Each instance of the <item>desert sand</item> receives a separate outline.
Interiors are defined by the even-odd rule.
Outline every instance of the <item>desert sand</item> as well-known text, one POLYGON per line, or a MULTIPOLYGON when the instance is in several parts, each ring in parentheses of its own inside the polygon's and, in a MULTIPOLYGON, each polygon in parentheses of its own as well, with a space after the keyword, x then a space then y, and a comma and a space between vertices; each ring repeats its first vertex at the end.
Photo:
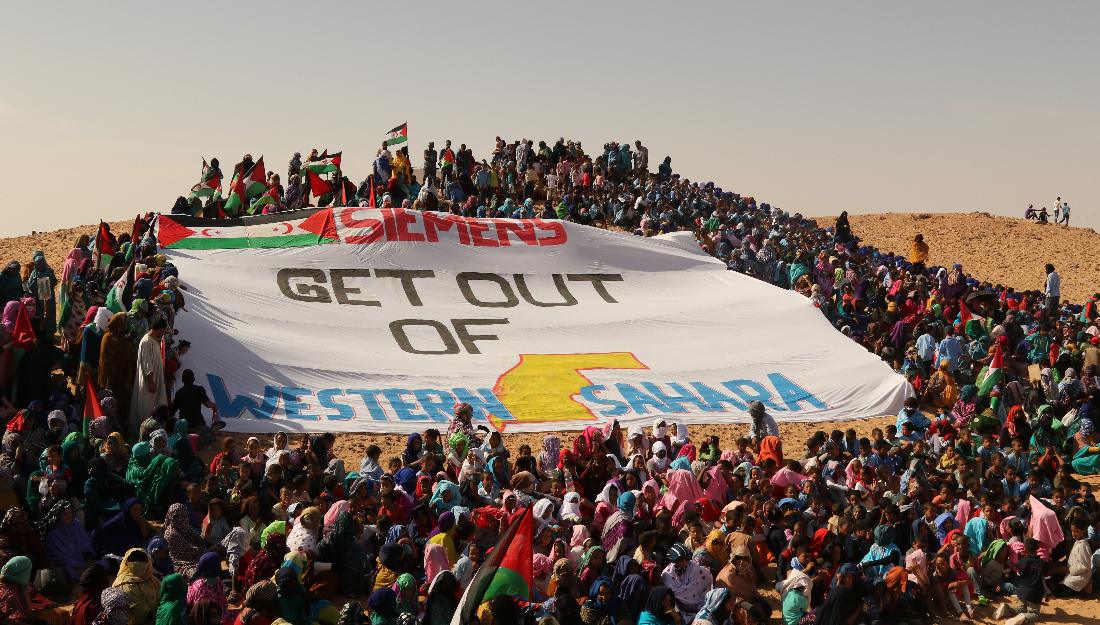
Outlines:
MULTIPOLYGON (((849 216, 853 232, 867 243, 887 252, 907 253, 914 234, 922 233, 929 244, 932 264, 961 263, 966 271, 980 279, 1022 290, 1043 288, 1044 264, 1052 261, 1062 276, 1063 296, 1080 304, 1100 286, 1100 234, 1090 229, 1043 225, 1019 219, 992 216, 987 213, 958 214, 882 214, 849 216)), ((19 260, 27 263, 36 249, 44 251, 49 263, 58 271, 76 239, 82 234, 94 235, 97 223, 50 232, 0 239, 1 261, 19 260)), ((854 428, 863 437, 874 427, 883 427, 895 419, 890 415, 876 418, 814 423, 781 422, 781 435, 787 455, 801 454, 805 442, 815 431, 854 428)), ((344 459, 349 470, 357 469, 367 446, 375 443, 383 449, 383 460, 400 453, 406 437, 377 431, 358 434, 338 434, 334 453, 344 459)), ((1097 600, 1053 600, 1043 607, 1042 623, 1100 623, 1097 600)), ((748 431, 744 422, 710 426, 690 426, 692 440, 716 434, 726 446, 748 431)), ((537 453, 544 434, 509 434, 507 444, 513 451, 525 442, 537 453)), ((978 622, 994 623, 992 605, 977 610, 978 622)), ((132 220, 109 224, 116 235, 130 230, 132 220)), ((570 444, 576 433, 560 433, 566 446, 570 444)), ((832 225, 834 218, 816 218, 822 226, 832 225)), ((1100 488, 1100 478, 1087 480, 1100 488)), ((242 444, 247 436, 233 434, 242 444)), ((775 601, 775 592, 767 589, 768 596, 775 601)))

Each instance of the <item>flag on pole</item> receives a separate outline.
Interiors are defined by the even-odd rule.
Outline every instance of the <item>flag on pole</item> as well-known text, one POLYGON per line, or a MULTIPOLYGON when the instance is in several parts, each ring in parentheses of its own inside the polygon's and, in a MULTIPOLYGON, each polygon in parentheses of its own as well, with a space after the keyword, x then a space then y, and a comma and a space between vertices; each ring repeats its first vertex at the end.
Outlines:
POLYGON ((210 173, 209 165, 204 157, 203 162, 202 171, 199 183, 193 185, 188 199, 212 197, 221 190, 222 176, 220 172, 210 173))
POLYGON ((980 396, 988 396, 995 386, 1000 383, 1003 378, 1004 372, 1003 354, 1001 345, 999 343, 994 346, 994 352, 990 364, 984 367, 980 372, 976 381, 980 396))
POLYGON ((262 155, 245 176, 245 196, 250 199, 263 193, 268 188, 265 169, 262 155))
POLYGON ((312 171, 307 171, 311 192, 314 197, 318 197, 327 193, 331 193, 333 189, 333 183, 322 178, 316 173, 312 171))
POLYGON ((407 122, 392 129, 389 132, 385 141, 385 145, 389 146, 407 142, 408 136, 407 122))
POLYGON ((248 202, 246 196, 246 189, 244 181, 235 175, 229 187, 229 194, 224 207, 224 211, 229 215, 235 217, 241 212, 242 208, 248 206, 248 202))
POLYGON ((509 596, 530 601, 530 590, 532 585, 533 525, 532 506, 516 514, 485 562, 474 576, 463 594, 452 619, 451 625, 464 625, 471 622, 479 606, 501 596, 509 596))
POLYGON ((104 222, 100 221, 95 241, 95 245, 98 256, 97 267, 109 266, 114 256, 117 252, 116 245, 107 226, 104 222))
POLYGON ((278 189, 275 187, 271 187, 252 202, 247 211, 252 214, 262 213, 262 207, 271 204, 277 205, 280 200, 278 193, 278 189))
POLYGON ((329 156, 326 149, 325 153, 320 156, 315 160, 308 161, 302 164, 301 171, 303 175, 307 172, 312 172, 317 174, 337 172, 341 169, 342 155, 341 151, 329 156))
POLYGON ((100 403, 93 383, 90 377, 86 378, 84 403, 83 426, 83 433, 85 437, 87 436, 90 422, 97 418, 105 416, 100 403))

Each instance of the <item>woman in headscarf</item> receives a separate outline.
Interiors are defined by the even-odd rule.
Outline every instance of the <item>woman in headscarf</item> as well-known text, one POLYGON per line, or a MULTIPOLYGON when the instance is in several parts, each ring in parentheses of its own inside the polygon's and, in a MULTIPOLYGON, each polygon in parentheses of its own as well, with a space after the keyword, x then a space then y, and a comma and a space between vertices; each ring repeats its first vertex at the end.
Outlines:
MULTIPOLYGON (((164 454, 154 454, 143 469, 134 470, 133 461, 127 471, 127 480, 134 484, 136 496, 142 501, 147 516, 158 519, 170 499, 170 492, 173 485, 178 485, 179 466, 175 458, 164 454)), ((136 457, 139 444, 135 446, 134 453, 136 457)))
POLYGON ((282 563, 283 559, 287 552, 285 535, 278 533, 273 533, 268 535, 267 539, 258 553, 252 560, 246 570, 243 582, 243 588, 249 588, 262 581, 273 577, 282 563))
POLYGON ((450 571, 442 571, 436 575, 434 579, 429 580, 429 586, 425 603, 425 614, 421 625, 449 625, 458 604, 458 596, 459 588, 456 576, 450 571))
POLYGON ((143 517, 143 504, 136 498, 130 498, 125 501, 118 513, 102 525, 96 528, 92 533, 91 540, 94 551, 98 554, 123 554, 132 549, 142 547, 154 533, 153 529, 143 517))
POLYGON ((316 554, 318 541, 317 537, 323 522, 323 516, 318 508, 311 506, 302 511, 302 512, 294 522, 294 525, 287 539, 287 546, 289 551, 303 551, 308 554, 316 554))
POLYGON ((581 620, 584 625, 614 625, 613 617, 615 612, 615 596, 611 581, 606 577, 600 577, 591 584, 588 593, 588 597, 581 607, 581 620))
POLYGON ((378 589, 371 593, 368 599, 368 608, 370 615, 370 621, 371 625, 397 625, 398 612, 397 603, 397 595, 391 588, 387 587, 378 589))
POLYGON ((32 258, 32 268, 25 286, 26 290, 35 298, 37 316, 42 319, 36 329, 38 335, 48 337, 55 334, 57 327, 57 310, 54 295, 58 280, 53 270, 46 261, 44 252, 36 251, 32 258))
POLYGON ((172 574, 165 577, 160 584, 159 601, 156 611, 156 625, 187 625, 186 617, 187 605, 187 583, 181 574, 172 574))
POLYGON ((149 622, 158 605, 159 586, 153 574, 153 570, 147 554, 143 549, 131 549, 126 553, 121 562, 119 571, 112 585, 124 591, 131 604, 129 625, 143 625, 149 622))
POLYGON ((83 526, 82 522, 74 517, 73 504, 67 499, 62 499, 52 507, 47 518, 43 520, 42 526, 48 528, 45 535, 47 558, 51 565, 63 567, 71 583, 80 578, 85 563, 93 550, 89 537, 83 526))
POLYGON ((279 598, 279 612, 284 620, 293 625, 310 625, 310 608, 305 590, 302 585, 297 572, 293 566, 285 566, 276 572, 276 582, 279 598))
MULTIPOLYGON (((168 438, 168 445, 170 452, 175 458, 180 470, 182 478, 190 482, 199 482, 204 476, 206 472, 206 467, 200 458, 196 455, 189 436, 189 424, 187 419, 181 418, 176 420, 173 431, 168 438)), ((230 437, 225 440, 234 440, 230 437)))
POLYGON ((757 459, 757 465, 762 466, 767 459, 774 459, 777 469, 783 466, 784 461, 782 443, 779 437, 773 436, 765 436, 760 443, 760 450, 757 459))
POLYGON ((703 601, 703 607, 696 615, 692 625, 724 625, 732 615, 735 602, 735 597, 725 588, 716 588, 707 592, 703 601))
POLYGON ((895 529, 889 525, 883 524, 876 527, 873 534, 874 542, 870 547, 869 551, 865 554, 860 563, 865 571, 869 571, 881 578, 892 566, 901 566, 901 556, 899 548, 894 544, 895 536, 895 529))
POLYGON ((931 404, 939 408, 948 408, 954 405, 959 397, 959 389, 953 375, 950 370, 951 360, 947 358, 941 358, 938 369, 929 379, 924 390, 924 402, 931 404))
POLYGON ((234 625, 271 625, 278 617, 278 590, 276 584, 269 579, 264 579, 248 587, 245 594, 244 603, 241 611, 238 615, 234 625))
POLYGON ((102 606, 102 613, 94 622, 100 625, 129 625, 130 617, 132 606, 132 600, 121 588, 109 587, 102 592, 100 599, 102 606))
POLYGON ((200 557, 196 569, 186 590, 186 599, 189 604, 194 605, 201 601, 208 601, 217 605, 225 613, 228 606, 223 583, 221 577, 221 566, 223 558, 218 552, 207 552, 200 557))
POLYGON ((594 545, 585 551, 580 563, 580 573, 579 578, 580 588, 588 588, 597 579, 607 575, 608 571, 607 562, 607 552, 602 546, 594 545))
POLYGON ((111 581, 104 566, 98 563, 93 563, 84 569, 79 579, 80 593, 73 607, 70 625, 90 625, 99 618, 103 608, 101 601, 101 596, 104 590, 109 587, 111 581))
POLYGON ((100 450, 100 456, 104 461, 111 472, 117 475, 123 475, 126 471, 130 456, 129 449, 121 433, 117 432, 112 432, 106 436, 100 450))
POLYGON ((175 566, 171 559, 167 541, 162 537, 158 535, 153 537, 145 547, 146 551, 149 556, 153 567, 154 573, 158 578, 162 578, 167 575, 175 572, 175 566))
POLYGON ((330 533, 319 543, 317 557, 319 561, 331 563, 331 572, 339 577, 341 590, 345 596, 358 596, 359 581, 366 564, 362 547, 358 540, 358 525, 350 513, 345 511, 339 514, 330 533))
POLYGON ((859 575, 859 570, 851 563, 842 566, 838 572, 839 581, 831 589, 824 603, 816 610, 814 625, 848 625, 863 608, 862 594, 855 586, 855 577, 859 575))
POLYGON ((627 491, 618 496, 616 509, 604 523, 601 538, 601 544, 608 553, 628 553, 633 550, 635 539, 633 532, 633 521, 636 502, 636 497, 633 492, 627 491))
POLYGON ((169 508, 165 517, 164 528, 164 537, 168 544, 170 554, 177 570, 187 578, 194 577, 200 559, 210 546, 190 524, 186 508, 181 503, 174 503, 169 508))
POLYGON ((406 546, 396 543, 386 543, 379 549, 374 586, 372 590, 393 585, 401 573, 405 571, 406 546))
POLYGON ((675 596, 671 590, 664 586, 657 586, 650 589, 647 599, 637 621, 637 625, 672 625, 678 622, 672 615, 675 610, 675 596))
POLYGON ((63 622, 64 614, 51 606, 35 607, 32 603, 29 589, 32 567, 30 559, 24 556, 16 556, 7 561, 0 570, 0 620, 11 625, 29 625, 33 623, 45 623, 49 625, 59 625, 63 622))

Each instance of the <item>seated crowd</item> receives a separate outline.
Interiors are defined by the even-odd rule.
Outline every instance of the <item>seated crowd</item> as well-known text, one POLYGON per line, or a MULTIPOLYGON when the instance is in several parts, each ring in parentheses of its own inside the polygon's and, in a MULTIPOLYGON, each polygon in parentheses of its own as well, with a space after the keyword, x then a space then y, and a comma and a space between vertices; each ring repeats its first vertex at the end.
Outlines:
MULTIPOLYGON (((333 454, 334 435, 219 438, 216 407, 183 364, 218 346, 191 345, 173 330, 176 314, 188 314, 177 270, 157 248, 150 215, 136 220, 130 233, 81 236, 65 261, 60 280, 40 252, 25 267, 15 260, 0 273, 0 423, 5 427, 0 458, 0 616, 10 624, 381 625, 450 623, 461 596, 515 514, 531 507, 536 523, 530 597, 498 597, 478 611, 481 623, 698 625, 916 623, 948 616, 966 620, 983 609, 1014 622, 1035 622, 1048 595, 1093 597, 1100 566, 1100 508, 1084 476, 1100 473, 1100 450, 1094 432, 1100 354, 1096 296, 1077 307, 1050 290, 1019 292, 928 263, 928 247, 919 236, 907 257, 860 245, 843 214, 830 229, 746 197, 678 177, 667 158, 653 175, 643 145, 609 144, 593 158, 575 142, 498 142, 491 161, 477 163, 468 149, 426 150, 423 186, 411 174, 408 153, 381 151, 364 185, 319 199, 443 210, 471 217, 560 218, 644 235, 691 229, 704 249, 737 270, 806 295, 837 328, 907 376, 916 392, 890 425, 868 431, 818 431, 796 449, 785 449, 767 404, 752 403, 744 437, 728 441, 656 416, 650 428, 607 423, 570 437, 547 435, 537 451, 475 424, 472 406, 459 403, 446 430, 411 434, 402 452, 387 458, 373 445, 354 472, 333 454)), ((264 213, 309 205, 312 153, 303 164, 297 154, 286 191, 268 174, 278 200, 262 205, 264 213)), ((225 214, 224 199, 179 200, 173 212, 225 214)), ((241 162, 234 171, 245 176, 255 164, 241 162)), ((344 185, 339 169, 323 182, 344 185)))

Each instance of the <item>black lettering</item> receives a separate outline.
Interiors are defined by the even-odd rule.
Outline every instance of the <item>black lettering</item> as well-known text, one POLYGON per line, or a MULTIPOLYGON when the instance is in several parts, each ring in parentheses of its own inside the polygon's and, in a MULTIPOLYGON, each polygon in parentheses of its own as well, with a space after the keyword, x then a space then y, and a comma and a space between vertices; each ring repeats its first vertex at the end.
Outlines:
POLYGON ((477 346, 475 341, 482 340, 499 340, 498 336, 494 334, 474 335, 470 334, 468 330, 468 326, 483 326, 503 324, 508 324, 510 320, 503 318, 495 319, 452 319, 451 322, 455 329, 455 332, 468 353, 473 354, 480 354, 481 352, 477 346))
POLYGON ((303 302, 318 303, 331 303, 332 299, 327 289, 319 285, 327 282, 326 276, 323 270, 317 269, 306 269, 284 268, 277 273, 277 283, 282 294, 287 298, 303 302), (291 281, 300 278, 307 278, 318 284, 300 283, 296 282, 292 286, 291 281))
POLYGON ((390 269, 375 269, 375 276, 379 278, 396 278, 400 280, 409 303, 413 306, 423 306, 423 303, 415 287, 413 280, 417 278, 435 278, 435 273, 431 270, 412 270, 390 269))
POLYGON ((456 277, 460 290, 468 303, 478 307, 501 308, 518 306, 519 301, 508 281, 501 276, 493 273, 473 272, 461 272, 456 277), (470 287, 470 282, 475 281, 493 282, 499 286, 505 301, 490 302, 482 301, 475 295, 470 287))
POLYGON ((341 304, 372 306, 381 306, 380 302, 372 300, 352 300, 348 298, 348 294, 357 294, 361 293, 360 289, 346 286, 344 280, 346 278, 370 278, 370 269, 332 269, 330 272, 333 289, 337 302, 341 304))
POLYGON ((606 281, 623 281, 622 274, 566 274, 569 281, 583 281, 590 282, 597 293, 608 303, 619 303, 609 293, 603 283, 606 281))
POLYGON ((562 274, 552 274, 553 280, 559 294, 563 300, 562 302, 541 302, 535 299, 527 286, 524 274, 514 274, 514 279, 518 290, 523 299, 529 303, 538 307, 574 306, 578 303, 575 297, 572 296, 565 284, 562 274))
POLYGON ((412 319, 395 320, 389 324, 391 333, 400 347, 408 353, 426 355, 433 355, 456 354, 460 351, 457 342, 445 324, 434 320, 412 319), (413 347, 404 329, 408 326, 421 326, 434 328, 442 341, 443 349, 439 350, 421 350, 413 347))

